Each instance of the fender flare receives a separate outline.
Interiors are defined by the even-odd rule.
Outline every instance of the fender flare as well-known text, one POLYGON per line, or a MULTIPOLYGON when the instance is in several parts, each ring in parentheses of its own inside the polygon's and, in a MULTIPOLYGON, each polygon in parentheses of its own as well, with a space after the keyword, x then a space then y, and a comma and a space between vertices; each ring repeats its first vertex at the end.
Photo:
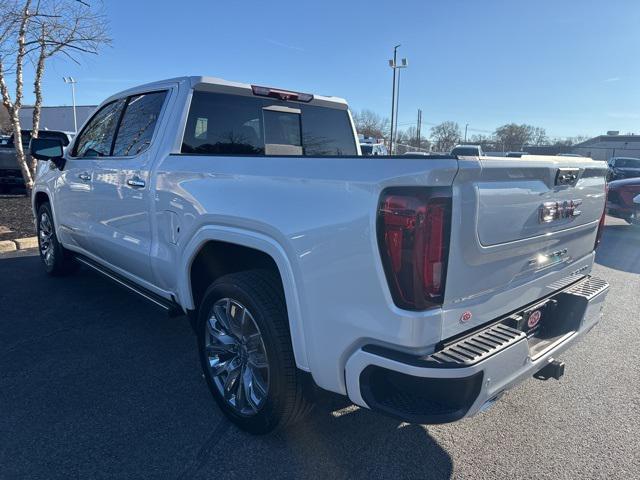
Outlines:
POLYGON ((182 252, 179 262, 177 289, 178 301, 183 308, 191 310, 196 309, 192 292, 190 275, 192 263, 203 246, 210 241, 219 241, 239 245, 260 251, 270 256, 274 261, 279 271, 284 290, 293 350, 297 367, 305 371, 310 371, 305 340, 299 289, 295 280, 294 270, 284 249, 274 238, 258 232, 225 226, 208 225, 198 229, 188 242, 182 252))

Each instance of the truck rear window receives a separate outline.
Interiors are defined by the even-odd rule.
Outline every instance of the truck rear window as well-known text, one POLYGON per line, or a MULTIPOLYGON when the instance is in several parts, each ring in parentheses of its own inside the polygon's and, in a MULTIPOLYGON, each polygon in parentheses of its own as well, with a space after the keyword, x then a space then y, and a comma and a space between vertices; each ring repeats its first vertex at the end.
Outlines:
POLYGON ((233 155, 266 155, 301 154, 309 156, 343 156, 356 155, 356 144, 347 110, 248 96, 194 91, 182 144, 182 153, 233 155))

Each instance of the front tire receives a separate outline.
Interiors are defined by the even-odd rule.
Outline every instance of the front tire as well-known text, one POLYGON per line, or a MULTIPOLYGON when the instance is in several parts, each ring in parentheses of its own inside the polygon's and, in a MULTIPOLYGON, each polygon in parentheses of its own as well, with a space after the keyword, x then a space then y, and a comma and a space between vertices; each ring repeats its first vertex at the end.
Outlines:
POLYGON ((215 281, 206 292, 199 309, 197 329, 198 346, 203 372, 210 390, 222 411, 232 422, 245 431, 256 434, 264 434, 278 428, 286 427, 300 418, 311 406, 307 398, 302 376, 295 364, 284 297, 278 277, 269 271, 254 270, 226 275, 215 281))
POLYGON ((74 270, 76 266, 71 253, 62 247, 56 235, 52 211, 49 203, 44 203, 38 208, 37 219, 37 234, 40 257, 45 267, 46 272, 50 275, 57 276, 67 274, 74 270))

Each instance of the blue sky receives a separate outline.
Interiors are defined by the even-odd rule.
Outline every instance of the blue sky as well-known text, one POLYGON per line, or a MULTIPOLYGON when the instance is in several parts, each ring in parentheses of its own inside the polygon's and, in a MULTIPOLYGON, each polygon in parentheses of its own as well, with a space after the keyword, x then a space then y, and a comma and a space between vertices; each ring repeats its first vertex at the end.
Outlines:
POLYGON ((204 74, 239 81, 344 97, 356 111, 366 107, 388 117, 391 110, 391 71, 387 63, 395 44, 402 44, 398 54, 409 59, 409 68, 402 72, 399 124, 405 127, 416 120, 416 108, 422 108, 425 127, 448 119, 469 125, 470 133, 488 132, 509 121, 545 127, 550 136, 597 135, 609 130, 640 133, 640 28, 640 2, 633 0, 606 1, 572 0, 499 0, 291 1, 217 1, 143 2, 111 0, 105 2, 114 44, 96 57, 83 57, 81 67, 63 59, 49 65, 44 84, 46 105, 71 104, 70 91, 60 77, 70 74, 77 79, 77 104, 99 103, 106 96, 133 85, 174 76, 204 74))

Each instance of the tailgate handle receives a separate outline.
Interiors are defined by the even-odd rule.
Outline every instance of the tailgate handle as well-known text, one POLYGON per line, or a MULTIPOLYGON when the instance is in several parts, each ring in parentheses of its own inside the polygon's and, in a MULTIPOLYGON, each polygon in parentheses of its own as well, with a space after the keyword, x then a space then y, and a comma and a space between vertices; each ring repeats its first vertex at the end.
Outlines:
POLYGON ((577 183, 580 172, 578 168, 559 168, 557 174, 556 173, 555 185, 574 185, 577 183))

